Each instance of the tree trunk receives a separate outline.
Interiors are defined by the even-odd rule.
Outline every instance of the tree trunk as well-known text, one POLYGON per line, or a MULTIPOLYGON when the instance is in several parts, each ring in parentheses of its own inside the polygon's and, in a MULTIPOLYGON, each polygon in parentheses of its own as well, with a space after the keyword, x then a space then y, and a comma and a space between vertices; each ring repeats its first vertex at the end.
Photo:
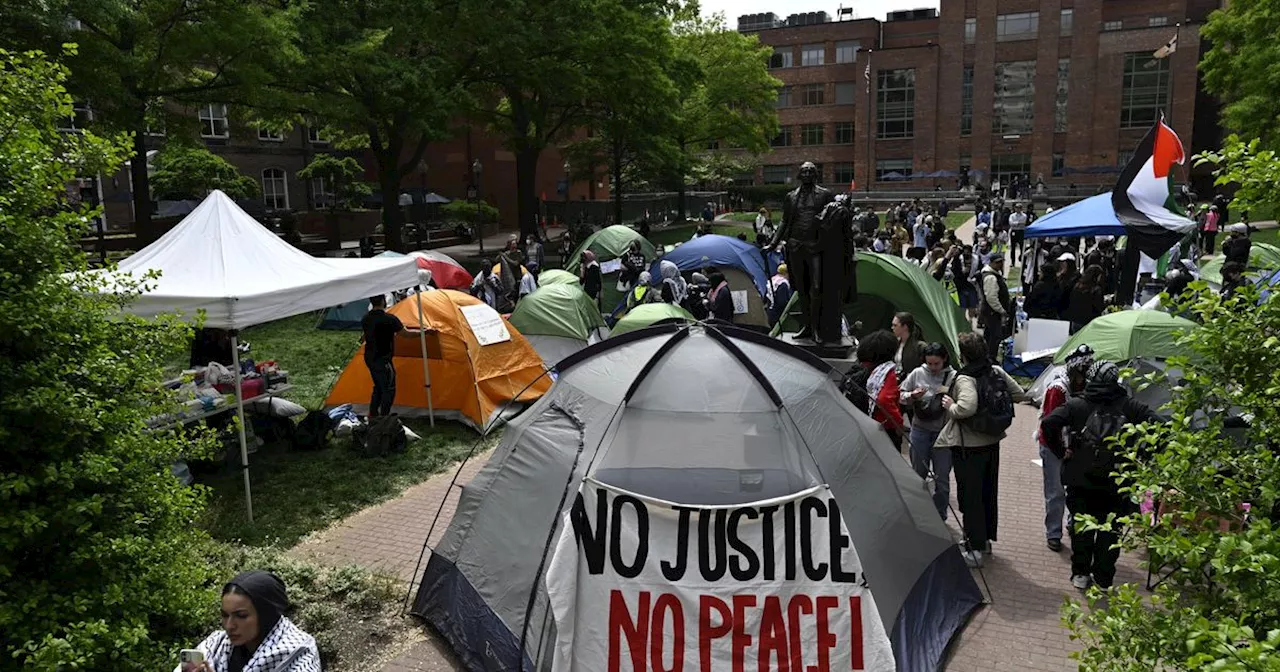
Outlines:
POLYGON ((538 235, 537 218, 539 210, 536 189, 536 169, 541 150, 536 148, 524 148, 516 153, 517 191, 517 215, 521 241, 525 239, 530 235, 538 235))
POLYGON ((392 159, 388 161, 380 161, 379 172, 380 187, 383 195, 382 220, 385 245, 386 249, 398 252, 405 252, 402 239, 403 214, 398 203, 401 179, 395 154, 382 154, 384 158, 389 155, 392 159))
POLYGON ((134 230, 139 249, 157 238, 152 226, 152 211, 147 163, 147 157, 145 105, 133 124, 133 157, 129 164, 132 183, 132 197, 134 209, 134 230))
POLYGON ((623 198, 621 162, 615 158, 613 169, 613 184, 611 185, 613 200, 614 219, 617 224, 623 223, 623 198))
POLYGON ((683 224, 687 219, 685 198, 686 184, 685 158, 686 154, 686 148, 683 142, 678 143, 680 151, 680 158, 678 162, 676 174, 677 186, 677 220, 676 224, 683 224))

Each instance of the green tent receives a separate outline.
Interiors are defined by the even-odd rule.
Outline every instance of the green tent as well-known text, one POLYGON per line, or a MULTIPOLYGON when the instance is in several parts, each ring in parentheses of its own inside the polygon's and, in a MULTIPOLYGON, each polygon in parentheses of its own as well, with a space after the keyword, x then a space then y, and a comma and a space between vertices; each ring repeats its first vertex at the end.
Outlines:
POLYGON ((540 273, 537 279, 539 287, 551 285, 571 285, 581 287, 580 279, 574 274, 564 270, 558 269, 550 269, 540 273))
POLYGON ((963 311, 950 296, 946 287, 918 266, 897 256, 859 251, 857 265, 858 295, 853 302, 845 306, 845 313, 851 325, 858 321, 862 322, 861 336, 879 329, 889 329, 895 312, 905 311, 913 315, 925 341, 941 343, 946 347, 953 361, 959 361, 958 334, 973 330, 963 311))
POLYGON ((683 320, 692 322, 696 319, 685 309, 677 305, 662 303, 651 303, 637 306, 623 316, 614 326, 610 336, 615 336, 644 328, 665 320, 683 320))
MULTIPOLYGON (((1280 268, 1280 247, 1266 243, 1253 242, 1251 246, 1247 271, 1274 271, 1280 268)), ((1218 255, 1206 262, 1201 269, 1201 279, 1205 280, 1212 284, 1220 286, 1222 282, 1221 269, 1225 259, 1224 255, 1218 255)))
MULTIPOLYGON (((657 257, 654 246, 637 232, 629 227, 621 225, 612 225, 594 233, 581 243, 568 259, 564 260, 565 271, 575 274, 579 273, 581 253, 585 250, 590 250, 595 253, 598 262, 604 265, 609 261, 619 258, 633 241, 639 241, 647 266, 657 257)), ((622 300, 624 293, 617 290, 617 272, 604 274, 601 301, 604 312, 611 312, 622 300)))
POLYGON ((1070 353, 1082 344, 1087 344, 1094 349, 1096 359, 1120 362, 1141 358, 1165 360, 1173 356, 1190 354, 1186 348, 1177 344, 1177 340, 1182 330, 1198 328, 1197 324, 1189 320, 1156 310, 1126 310, 1104 315, 1093 320, 1069 338, 1054 356, 1054 363, 1062 363, 1070 353))
POLYGON ((509 322, 524 336, 554 336, 588 341, 598 329, 607 327, 600 312, 595 304, 580 287, 566 284, 553 284, 540 287, 520 300, 509 318, 509 322))

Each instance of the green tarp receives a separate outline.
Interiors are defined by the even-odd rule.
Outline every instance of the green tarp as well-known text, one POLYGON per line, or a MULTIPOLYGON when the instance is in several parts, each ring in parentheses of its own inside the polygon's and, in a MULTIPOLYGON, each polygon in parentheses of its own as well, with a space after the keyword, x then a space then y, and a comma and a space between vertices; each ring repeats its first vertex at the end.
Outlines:
POLYGON ((521 299, 509 318, 509 322, 523 335, 555 336, 587 341, 596 330, 607 327, 595 303, 578 286, 563 284, 553 284, 541 287, 521 299))
POLYGON ((1126 310, 1101 316, 1091 321, 1075 334, 1070 337, 1054 356, 1054 363, 1063 363, 1068 355, 1082 344, 1088 344, 1095 352, 1095 359, 1122 362, 1137 358, 1164 360, 1174 356, 1191 354, 1186 348, 1177 344, 1177 339, 1183 330, 1198 328, 1197 324, 1189 320, 1156 310, 1126 310))
POLYGON ((540 273, 537 279, 538 285, 540 287, 551 285, 564 285, 581 286, 578 276, 565 270, 557 269, 550 269, 540 273))
POLYGON ((696 320, 689 312, 680 306, 666 303, 653 303, 636 306, 617 322, 609 335, 615 336, 647 327, 664 320, 678 319, 691 322, 696 320))
MULTIPOLYGON (((1247 271, 1274 271, 1280 268, 1280 250, 1277 246, 1266 243, 1253 242, 1251 246, 1247 271)), ((1218 255, 1206 262, 1201 269, 1201 279, 1220 286, 1222 282, 1221 269, 1225 259, 1224 255, 1218 255)))
MULTIPOLYGON (((569 259, 564 260, 565 271, 575 274, 579 273, 580 259, 582 251, 590 249, 602 265, 609 261, 619 258, 626 250, 632 241, 639 241, 647 267, 657 256, 654 246, 637 232, 629 227, 621 225, 614 225, 605 228, 591 235, 576 248, 569 259)), ((617 291, 617 273, 609 273, 602 276, 603 284, 601 302, 603 312, 610 312, 623 300, 624 292, 617 291)))

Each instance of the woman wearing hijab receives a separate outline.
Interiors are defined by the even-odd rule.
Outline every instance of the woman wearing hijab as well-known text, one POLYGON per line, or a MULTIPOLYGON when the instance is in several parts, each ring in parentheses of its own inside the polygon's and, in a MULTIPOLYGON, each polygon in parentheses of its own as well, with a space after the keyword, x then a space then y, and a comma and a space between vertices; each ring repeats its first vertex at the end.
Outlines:
POLYGON ((602 286, 602 278, 600 266, 593 251, 585 250, 581 253, 580 262, 580 280, 585 293, 594 301, 599 302, 602 286))
POLYGON ((708 274, 711 288, 708 294, 708 305, 711 317, 727 322, 732 322, 734 313, 731 291, 722 272, 713 268, 708 274))
POLYGON ((664 260, 659 263, 659 269, 661 277, 661 298, 663 302, 675 305, 683 305, 689 294, 688 287, 680 272, 678 266, 673 262, 664 260))
POLYGON ((647 271, 642 271, 634 288, 627 294, 626 301, 626 309, 629 311, 639 305, 652 302, 651 274, 647 271))
POLYGON ((301 630, 283 613, 288 607, 285 585, 275 574, 263 571, 248 571, 238 575, 224 586, 222 593, 221 616, 223 629, 213 633, 197 646, 206 659, 199 663, 182 663, 178 669, 182 672, 321 672, 321 662, 314 638, 301 630))

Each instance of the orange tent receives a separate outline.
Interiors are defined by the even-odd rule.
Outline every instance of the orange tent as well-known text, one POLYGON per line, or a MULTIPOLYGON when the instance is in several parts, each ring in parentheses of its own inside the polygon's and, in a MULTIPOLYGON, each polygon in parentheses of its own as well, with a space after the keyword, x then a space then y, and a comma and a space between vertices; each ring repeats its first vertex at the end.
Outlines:
MULTIPOLYGON (((461 421, 483 432, 487 430, 496 413, 509 401, 528 403, 540 398, 552 385, 541 358, 524 337, 506 321, 502 320, 511 340, 481 346, 460 308, 485 304, 469 294, 451 290, 426 291, 420 295, 434 410, 437 415, 461 421)), ((407 327, 404 335, 396 341, 394 360, 396 375, 396 399, 392 411, 404 415, 426 415, 428 404, 422 362, 417 295, 412 295, 388 309, 407 327)), ((326 407, 350 403, 359 410, 367 410, 372 390, 372 380, 364 361, 364 347, 362 345, 337 380, 324 402, 326 407)))

